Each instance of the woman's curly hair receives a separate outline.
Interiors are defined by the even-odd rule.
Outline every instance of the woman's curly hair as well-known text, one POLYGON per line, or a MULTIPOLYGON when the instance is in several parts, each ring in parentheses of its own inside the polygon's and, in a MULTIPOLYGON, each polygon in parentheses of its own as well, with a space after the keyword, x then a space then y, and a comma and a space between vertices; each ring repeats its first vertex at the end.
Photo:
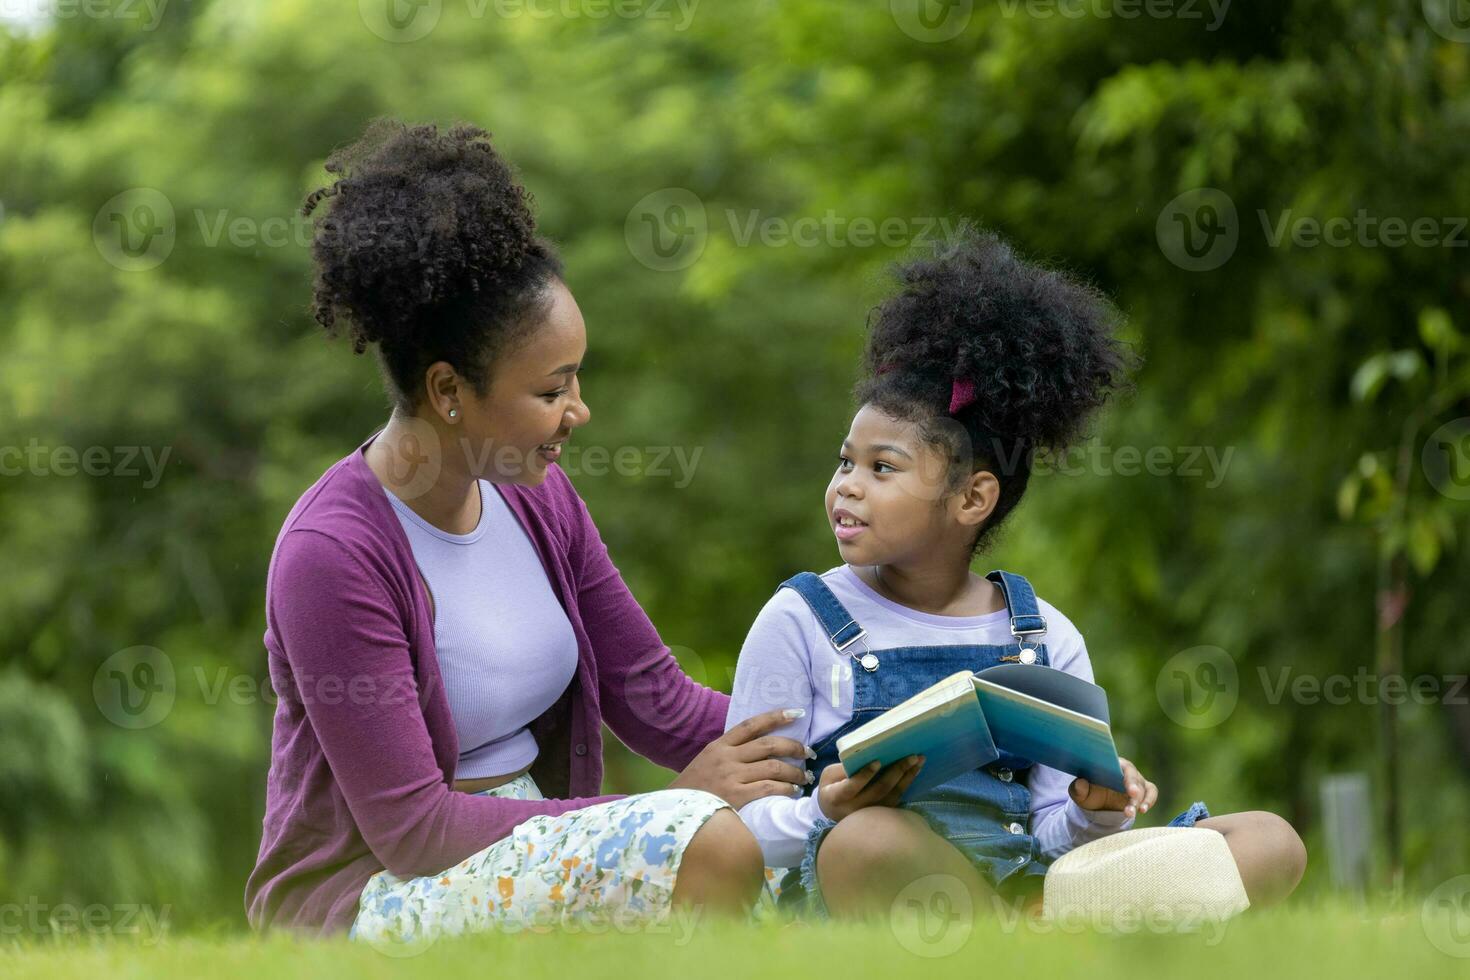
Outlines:
POLYGON ((973 472, 989 469, 1000 481, 999 501, 973 544, 977 552, 1021 499, 1028 482, 1034 452, 1062 450, 1081 435, 1089 419, 1113 392, 1123 388, 1136 361, 1131 351, 1114 336, 1122 317, 1101 292, 1067 275, 1022 260, 1002 238, 963 222, 950 240, 937 244, 932 253, 897 266, 898 292, 879 305, 870 316, 864 375, 855 392, 858 403, 872 405, 892 417, 916 423, 923 438, 949 455, 948 488, 956 491, 973 472), (973 385, 974 401, 949 415, 954 382, 973 385))
POLYGON ((563 272, 553 245, 536 235, 531 199, 481 128, 460 124, 441 134, 435 125, 409 125, 390 119, 374 120, 360 139, 330 156, 325 169, 340 178, 306 197, 301 213, 308 216, 328 197, 331 205, 315 224, 312 246, 315 269, 313 314, 330 336, 336 337, 344 320, 349 327, 355 354, 376 343, 381 369, 398 407, 412 413, 422 396, 424 371, 435 361, 446 360, 483 396, 488 388, 492 359, 529 331, 549 303, 548 285, 563 272))

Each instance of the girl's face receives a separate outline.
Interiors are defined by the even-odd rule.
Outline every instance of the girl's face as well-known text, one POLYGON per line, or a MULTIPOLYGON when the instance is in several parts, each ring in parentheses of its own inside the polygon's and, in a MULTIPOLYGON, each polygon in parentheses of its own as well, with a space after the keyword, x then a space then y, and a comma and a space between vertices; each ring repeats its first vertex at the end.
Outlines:
POLYGON ((492 383, 483 399, 470 396, 462 402, 463 425, 461 436, 472 475, 495 482, 537 486, 545 479, 547 467, 561 456, 562 446, 573 429, 587 423, 591 414, 580 395, 578 375, 587 347, 585 324, 571 292, 557 279, 550 284, 551 302, 542 324, 495 365, 492 383))
POLYGON ((992 511, 998 484, 991 473, 978 473, 956 492, 948 488, 948 460, 941 450, 921 438, 914 423, 896 419, 869 404, 857 411, 840 451, 838 466, 826 491, 826 510, 843 560, 852 565, 906 564, 962 551, 967 556, 979 523, 992 511))

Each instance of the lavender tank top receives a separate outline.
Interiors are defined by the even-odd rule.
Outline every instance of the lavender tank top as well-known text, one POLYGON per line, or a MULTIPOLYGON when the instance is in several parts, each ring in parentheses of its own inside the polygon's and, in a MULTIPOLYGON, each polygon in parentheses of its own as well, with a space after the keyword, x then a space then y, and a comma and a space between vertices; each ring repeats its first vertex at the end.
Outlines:
POLYGON ((415 560, 428 584, 434 607, 434 638, 439 665, 461 750, 455 778, 482 778, 515 772, 535 760, 539 748, 527 725, 557 701, 574 677, 578 658, 577 640, 532 543, 497 489, 489 481, 477 480, 483 505, 480 523, 465 535, 450 534, 428 523, 384 487, 406 534, 415 560))

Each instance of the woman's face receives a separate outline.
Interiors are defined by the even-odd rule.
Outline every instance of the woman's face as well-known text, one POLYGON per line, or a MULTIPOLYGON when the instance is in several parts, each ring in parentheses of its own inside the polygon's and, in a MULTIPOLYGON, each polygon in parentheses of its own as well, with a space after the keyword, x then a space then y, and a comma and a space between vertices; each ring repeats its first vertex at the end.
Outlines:
POLYGON ((472 389, 463 389, 469 397, 461 399, 461 440, 472 476, 495 482, 537 486, 545 479, 549 464, 556 462, 571 431, 589 421, 590 411, 580 397, 578 374, 587 349, 585 324, 573 295, 559 279, 549 284, 550 302, 543 321, 494 364, 491 383, 484 398, 476 398, 472 389))
POLYGON ((943 451, 922 439, 913 423, 896 419, 868 404, 859 409, 841 448, 837 468, 826 492, 826 510, 842 559, 853 566, 907 564, 968 547, 978 523, 992 507, 994 476, 980 473, 958 492, 951 493, 948 486, 948 461, 943 451), (978 518, 975 507, 977 498, 982 506, 978 518))

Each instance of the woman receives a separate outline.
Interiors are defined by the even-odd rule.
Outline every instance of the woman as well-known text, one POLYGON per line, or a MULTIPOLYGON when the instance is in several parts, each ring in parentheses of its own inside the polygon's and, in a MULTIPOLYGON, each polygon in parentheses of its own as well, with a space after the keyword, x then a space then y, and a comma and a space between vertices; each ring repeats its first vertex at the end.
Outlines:
POLYGON ((749 908, 763 885, 761 849, 732 809, 763 795, 790 794, 813 777, 778 757, 810 757, 806 745, 764 734, 790 718, 776 710, 722 735, 729 699, 688 679, 624 585, 582 501, 555 463, 568 436, 590 418, 577 381, 587 343, 583 321, 551 246, 536 236, 527 196, 480 129, 417 127, 382 120, 326 167, 343 178, 308 197, 304 213, 333 198, 314 238, 316 318, 332 335, 345 320, 358 354, 373 344, 395 409, 385 427, 325 473, 294 505, 276 542, 268 576, 266 645, 277 704, 262 845, 245 894, 250 923, 393 941, 501 927, 614 920, 632 925, 661 921, 675 905, 731 914, 749 908), (600 796, 602 723, 633 750, 679 773, 668 789, 629 797, 600 796))

